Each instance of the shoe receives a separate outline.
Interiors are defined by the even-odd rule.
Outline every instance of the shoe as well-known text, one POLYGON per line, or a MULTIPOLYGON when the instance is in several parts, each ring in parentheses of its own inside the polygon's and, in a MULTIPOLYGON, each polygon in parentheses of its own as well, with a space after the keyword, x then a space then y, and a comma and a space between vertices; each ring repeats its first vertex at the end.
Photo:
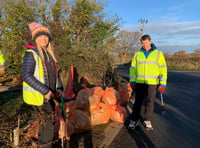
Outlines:
POLYGON ((145 126, 146 130, 153 130, 153 128, 151 122, 152 121, 147 121, 147 120, 143 122, 144 126, 145 126))
POLYGON ((130 122, 128 126, 128 128, 132 129, 133 131, 137 125, 138 127, 138 123, 139 122, 130 120, 130 122))
POLYGON ((124 121, 124 125, 127 129, 128 128, 130 123, 130 119, 126 118, 125 123, 124 121))

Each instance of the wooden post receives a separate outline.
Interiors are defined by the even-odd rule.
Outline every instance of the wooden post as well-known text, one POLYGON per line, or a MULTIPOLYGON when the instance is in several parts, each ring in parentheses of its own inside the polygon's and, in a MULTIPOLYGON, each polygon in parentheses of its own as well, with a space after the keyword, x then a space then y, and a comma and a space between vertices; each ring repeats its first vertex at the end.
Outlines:
POLYGON ((18 148, 19 144, 19 133, 20 119, 20 115, 18 118, 18 127, 13 130, 14 142, 14 148, 18 148))

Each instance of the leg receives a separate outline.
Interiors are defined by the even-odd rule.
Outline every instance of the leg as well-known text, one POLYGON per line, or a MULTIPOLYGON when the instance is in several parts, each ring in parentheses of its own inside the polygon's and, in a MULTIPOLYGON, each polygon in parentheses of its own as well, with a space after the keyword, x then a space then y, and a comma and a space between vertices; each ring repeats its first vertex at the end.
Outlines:
POLYGON ((146 89, 146 85, 142 84, 136 84, 135 89, 135 96, 136 94, 135 99, 135 104, 134 104, 132 113, 130 115, 130 119, 134 121, 138 121, 139 119, 141 109, 142 105, 145 95, 146 89))
POLYGON ((144 120, 146 120, 150 121, 151 117, 153 113, 154 107, 154 103, 156 92, 156 87, 158 86, 154 85, 147 85, 148 89, 147 87, 147 94, 145 107, 144 120))
POLYGON ((44 121, 44 123, 42 122, 39 129, 38 136, 38 145, 43 147, 46 148, 52 148, 53 146, 53 144, 51 143, 54 139, 54 125, 55 127, 54 123, 55 125, 54 109, 52 104, 53 102, 51 100, 47 103, 45 103, 40 112, 42 112, 42 113, 44 117, 42 120, 44 121))

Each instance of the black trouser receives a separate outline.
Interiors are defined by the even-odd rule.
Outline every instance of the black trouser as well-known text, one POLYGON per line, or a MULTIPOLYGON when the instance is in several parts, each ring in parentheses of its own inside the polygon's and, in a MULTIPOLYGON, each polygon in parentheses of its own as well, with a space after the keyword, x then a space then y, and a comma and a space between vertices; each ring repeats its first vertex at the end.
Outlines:
POLYGON ((135 87, 135 102, 133 108, 133 110, 130 116, 130 119, 134 121, 138 121, 139 120, 141 108, 144 100, 146 98, 145 106, 144 119, 145 120, 150 120, 151 117, 153 113, 154 107, 154 102, 156 93, 157 85, 138 84, 138 82, 135 87))
POLYGON ((54 137, 55 119, 55 112, 54 114, 55 106, 55 102, 54 104, 53 99, 49 99, 51 100, 47 102, 43 105, 39 107, 33 106, 33 107, 35 110, 39 115, 40 124, 39 128, 38 137, 38 147, 46 148, 50 148, 54 147, 52 143, 53 139, 54 141, 54 137))

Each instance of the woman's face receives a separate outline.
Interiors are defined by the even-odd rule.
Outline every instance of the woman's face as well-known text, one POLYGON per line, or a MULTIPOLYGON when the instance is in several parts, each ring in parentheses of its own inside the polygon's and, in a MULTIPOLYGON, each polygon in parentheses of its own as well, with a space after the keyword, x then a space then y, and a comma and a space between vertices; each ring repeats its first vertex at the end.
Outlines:
POLYGON ((37 37, 35 41, 38 46, 44 49, 46 49, 48 44, 49 44, 49 40, 48 36, 44 35, 39 35, 41 36, 37 37))

